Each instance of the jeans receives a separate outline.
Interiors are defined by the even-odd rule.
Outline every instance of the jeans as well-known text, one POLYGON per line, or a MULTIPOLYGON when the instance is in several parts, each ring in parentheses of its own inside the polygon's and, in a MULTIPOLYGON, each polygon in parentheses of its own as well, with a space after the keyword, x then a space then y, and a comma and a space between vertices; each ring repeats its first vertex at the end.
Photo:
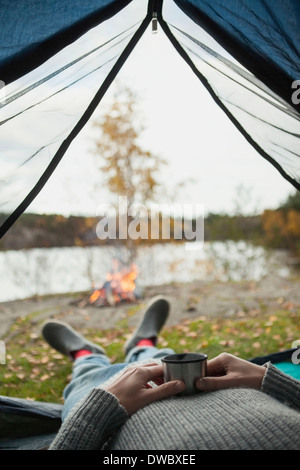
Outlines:
POLYGON ((161 349, 154 347, 137 346, 131 349, 125 359, 125 363, 111 364, 109 358, 104 354, 92 354, 80 357, 74 361, 73 365, 72 378, 70 382, 66 387, 63 394, 64 400, 64 404, 62 412, 62 420, 64 420, 73 407, 93 388, 101 385, 131 363, 148 359, 159 359, 169 354, 173 354, 175 352, 169 348, 161 349))

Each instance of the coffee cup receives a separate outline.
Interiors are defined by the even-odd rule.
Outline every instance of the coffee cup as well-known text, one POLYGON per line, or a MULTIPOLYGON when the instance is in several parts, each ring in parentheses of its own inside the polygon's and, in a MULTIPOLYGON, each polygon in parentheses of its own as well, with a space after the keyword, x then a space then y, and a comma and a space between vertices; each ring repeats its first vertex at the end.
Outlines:
POLYGON ((185 384, 185 390, 179 395, 190 395, 198 392, 195 385, 196 380, 207 375, 207 355, 202 353, 183 353, 181 354, 173 354, 165 356, 161 360, 163 369, 164 379, 165 382, 176 380, 182 380, 185 384))

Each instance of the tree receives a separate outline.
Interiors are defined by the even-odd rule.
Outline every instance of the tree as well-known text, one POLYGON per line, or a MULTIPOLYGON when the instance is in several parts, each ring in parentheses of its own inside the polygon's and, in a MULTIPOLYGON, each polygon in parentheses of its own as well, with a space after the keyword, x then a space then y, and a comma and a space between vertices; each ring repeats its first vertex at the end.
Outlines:
POLYGON ((118 196, 127 196, 129 206, 135 203, 141 203, 145 204, 155 198, 159 185, 156 175, 164 162, 161 158, 155 155, 148 150, 143 149, 140 143, 140 138, 144 129, 141 124, 141 119, 137 110, 137 97, 133 91, 128 87, 124 87, 117 90, 112 103, 108 108, 102 119, 95 122, 94 125, 100 132, 95 142, 95 148, 94 152, 99 155, 103 162, 100 168, 104 175, 106 185, 111 192, 118 196))
POLYGON ((289 195, 286 200, 280 207, 280 209, 286 210, 293 209, 300 212, 300 191, 296 190, 294 193, 289 195))
MULTIPOLYGON (((157 176, 164 160, 142 147, 141 140, 141 135, 144 129, 141 116, 137 108, 137 95, 127 86, 118 89, 114 95, 112 103, 108 107, 102 118, 93 123, 99 133, 95 141, 94 153, 99 156, 102 162, 101 169, 106 187, 116 196, 127 196, 127 207, 140 203, 145 206, 156 199, 160 185, 157 176)), ((132 258, 135 253, 135 243, 128 238, 125 242, 131 253, 132 258)), ((131 219, 127 213, 127 227, 131 219)))

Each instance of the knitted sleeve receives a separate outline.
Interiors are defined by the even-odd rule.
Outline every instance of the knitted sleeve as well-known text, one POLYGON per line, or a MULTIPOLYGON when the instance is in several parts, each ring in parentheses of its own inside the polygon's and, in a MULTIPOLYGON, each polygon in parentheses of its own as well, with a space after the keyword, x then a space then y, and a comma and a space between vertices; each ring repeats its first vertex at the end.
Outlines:
POLYGON ((280 401, 285 403, 299 410, 300 412, 300 381, 293 378, 284 373, 270 363, 268 363, 264 366, 268 368, 267 369, 262 383, 261 390, 266 393, 272 396, 280 401))
POLYGON ((89 393, 74 409, 63 423, 56 437, 49 447, 49 450, 93 450, 100 449, 111 435, 125 422, 128 417, 125 409, 120 404, 116 397, 112 394, 99 388, 94 388, 89 393))

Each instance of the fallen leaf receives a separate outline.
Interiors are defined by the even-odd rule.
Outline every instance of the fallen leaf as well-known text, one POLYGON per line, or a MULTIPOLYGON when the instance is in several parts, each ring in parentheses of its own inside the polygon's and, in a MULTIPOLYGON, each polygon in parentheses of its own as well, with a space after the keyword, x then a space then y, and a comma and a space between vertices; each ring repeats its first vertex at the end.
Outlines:
POLYGON ((295 304, 289 301, 285 303, 281 306, 284 308, 288 310, 291 310, 295 308, 295 304))
POLYGON ((191 331, 185 335, 188 337, 194 338, 198 336, 196 332, 195 331, 191 331))
POLYGON ((277 319, 278 318, 274 315, 271 315, 269 318, 270 322, 275 322, 277 319))
POLYGON ((47 374, 45 374, 39 378, 41 379, 39 380, 44 381, 46 380, 51 377, 47 374))
POLYGON ((237 317, 240 318, 242 318, 246 316, 245 312, 244 311, 240 311, 237 313, 237 317))

